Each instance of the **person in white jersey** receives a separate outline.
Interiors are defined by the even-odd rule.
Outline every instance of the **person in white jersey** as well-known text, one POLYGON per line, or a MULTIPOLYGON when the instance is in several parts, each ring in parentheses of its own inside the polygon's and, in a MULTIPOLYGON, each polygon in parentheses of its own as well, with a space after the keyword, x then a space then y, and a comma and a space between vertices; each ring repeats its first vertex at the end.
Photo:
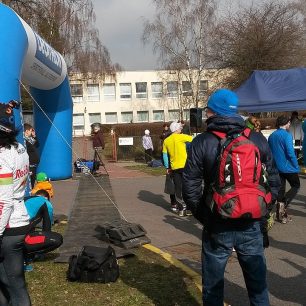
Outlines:
POLYGON ((25 147, 16 141, 17 132, 14 123, 13 107, 18 107, 18 102, 12 101, 7 104, 0 103, 0 251, 0 305, 25 306, 31 305, 30 298, 26 286, 24 274, 24 238, 29 229, 29 217, 24 202, 25 189, 27 182, 29 170, 29 158, 27 153, 25 147))

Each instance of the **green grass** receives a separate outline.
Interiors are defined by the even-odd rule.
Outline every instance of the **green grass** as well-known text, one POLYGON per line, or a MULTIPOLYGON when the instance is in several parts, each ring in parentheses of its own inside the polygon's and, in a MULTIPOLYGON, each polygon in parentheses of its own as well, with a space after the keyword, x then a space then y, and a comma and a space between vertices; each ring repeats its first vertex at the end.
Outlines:
POLYGON ((137 170, 145 173, 150 174, 154 176, 158 176, 165 175, 166 173, 166 169, 163 167, 155 167, 157 168, 150 167, 144 164, 145 165, 139 165, 125 166, 125 168, 132 170, 137 170))
MULTIPOLYGON (((53 260, 57 254, 53 253, 47 255, 44 261, 33 263, 34 271, 26 273, 26 279, 33 306, 66 305, 77 306, 81 305, 92 306, 104 305, 108 306, 163 305, 184 305, 188 306, 201 305, 201 294, 189 276, 180 269, 175 267, 158 255, 143 248, 137 248, 135 256, 119 260, 120 272, 120 278, 114 283, 104 284, 68 282, 66 279, 66 272, 68 268, 68 264, 53 263, 53 260)), ((60 225, 55 229, 61 233, 64 226, 60 225)))

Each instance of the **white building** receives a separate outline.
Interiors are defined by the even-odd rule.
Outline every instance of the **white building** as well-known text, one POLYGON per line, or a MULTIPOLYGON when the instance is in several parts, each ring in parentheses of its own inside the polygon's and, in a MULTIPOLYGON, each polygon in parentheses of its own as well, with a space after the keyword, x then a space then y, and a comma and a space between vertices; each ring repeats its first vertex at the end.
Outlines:
POLYGON ((73 99, 73 128, 75 136, 84 135, 89 135, 91 130, 90 126, 92 123, 99 122, 103 124, 150 122, 166 122, 180 119, 180 111, 185 120, 189 120, 189 109, 194 106, 191 100, 192 93, 191 86, 196 86, 198 98, 200 102, 199 106, 203 107, 207 97, 207 90, 215 86, 216 78, 211 78, 211 69, 205 77, 196 82, 198 83, 193 85, 183 77, 178 79, 177 72, 165 71, 127 71, 116 73, 115 76, 97 80, 89 79, 85 80, 78 76, 73 76, 70 81, 71 85, 71 92, 73 99))

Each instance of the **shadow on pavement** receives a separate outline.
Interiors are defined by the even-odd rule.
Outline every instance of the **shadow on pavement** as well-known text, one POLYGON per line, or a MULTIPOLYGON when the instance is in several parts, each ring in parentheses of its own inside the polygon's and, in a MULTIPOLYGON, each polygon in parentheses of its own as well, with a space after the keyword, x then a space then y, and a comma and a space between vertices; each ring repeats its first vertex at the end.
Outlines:
POLYGON ((242 287, 236 284, 225 279, 224 289, 225 294, 224 299, 225 302, 233 306, 236 306, 249 305, 249 301, 246 288, 242 288, 242 287))
MULTIPOLYGON (((179 217, 175 214, 172 215, 165 215, 163 221, 169 224, 182 231, 193 235, 197 237, 202 237, 202 229, 200 225, 199 227, 199 222, 192 217, 179 217)), ((164 196, 160 194, 155 194, 149 191, 141 190, 138 194, 138 198, 142 201, 154 204, 168 211, 170 207, 170 201, 165 200, 164 196)))
POLYGON ((127 260, 126 260, 125 264, 120 267, 120 279, 131 288, 135 288, 144 294, 151 300, 153 305, 181 305, 196 306, 201 305, 190 293, 187 289, 186 282, 191 281, 191 280, 186 279, 186 275, 178 268, 174 266, 166 267, 160 265, 153 262, 149 263, 139 260, 136 256, 127 260), (135 267, 135 269, 140 269, 146 272, 141 274, 137 279, 131 276, 135 275, 139 275, 139 271, 135 271, 130 267, 135 267), (134 261, 133 265, 129 265, 129 260, 133 260, 134 261))
POLYGON ((287 259, 283 259, 283 261, 298 271, 295 276, 289 276, 283 277, 273 272, 268 271, 267 277, 269 281, 269 287, 270 293, 280 300, 290 302, 296 303, 300 305, 305 305, 306 297, 306 285, 305 281, 306 277, 306 269, 303 267, 287 259), (280 290, 281 287, 284 290, 280 290))
POLYGON ((298 255, 302 257, 305 257, 306 253, 306 246, 303 244, 298 244, 290 242, 285 242, 276 240, 272 237, 269 237, 270 245, 271 246, 274 248, 288 252, 293 254, 298 255))
POLYGON ((149 191, 145 190, 140 190, 138 194, 138 199, 142 201, 154 204, 165 209, 166 210, 168 210, 170 206, 170 198, 168 202, 163 195, 159 194, 155 194, 149 191))
POLYGON ((200 238, 202 237, 202 229, 200 225, 199 227, 199 222, 195 220, 192 216, 188 217, 179 217, 175 215, 171 216, 170 215, 166 215, 165 217, 164 215, 164 222, 169 224, 178 229, 181 231, 188 233, 200 238))

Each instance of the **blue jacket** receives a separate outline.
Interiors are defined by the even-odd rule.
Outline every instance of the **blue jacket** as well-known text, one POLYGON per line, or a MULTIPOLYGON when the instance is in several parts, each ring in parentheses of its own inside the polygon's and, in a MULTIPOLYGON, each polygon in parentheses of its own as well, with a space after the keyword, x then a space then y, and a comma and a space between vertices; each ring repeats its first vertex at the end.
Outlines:
POLYGON ((50 201, 41 196, 32 196, 26 199, 25 200, 25 205, 30 218, 30 222, 34 228, 40 221, 43 221, 43 231, 47 231, 51 230, 51 227, 53 223, 53 207, 50 201))
POLYGON ((300 168, 294 151, 293 142, 293 138, 291 134, 285 129, 279 128, 270 135, 268 141, 271 150, 277 167, 280 173, 300 173, 300 168))

